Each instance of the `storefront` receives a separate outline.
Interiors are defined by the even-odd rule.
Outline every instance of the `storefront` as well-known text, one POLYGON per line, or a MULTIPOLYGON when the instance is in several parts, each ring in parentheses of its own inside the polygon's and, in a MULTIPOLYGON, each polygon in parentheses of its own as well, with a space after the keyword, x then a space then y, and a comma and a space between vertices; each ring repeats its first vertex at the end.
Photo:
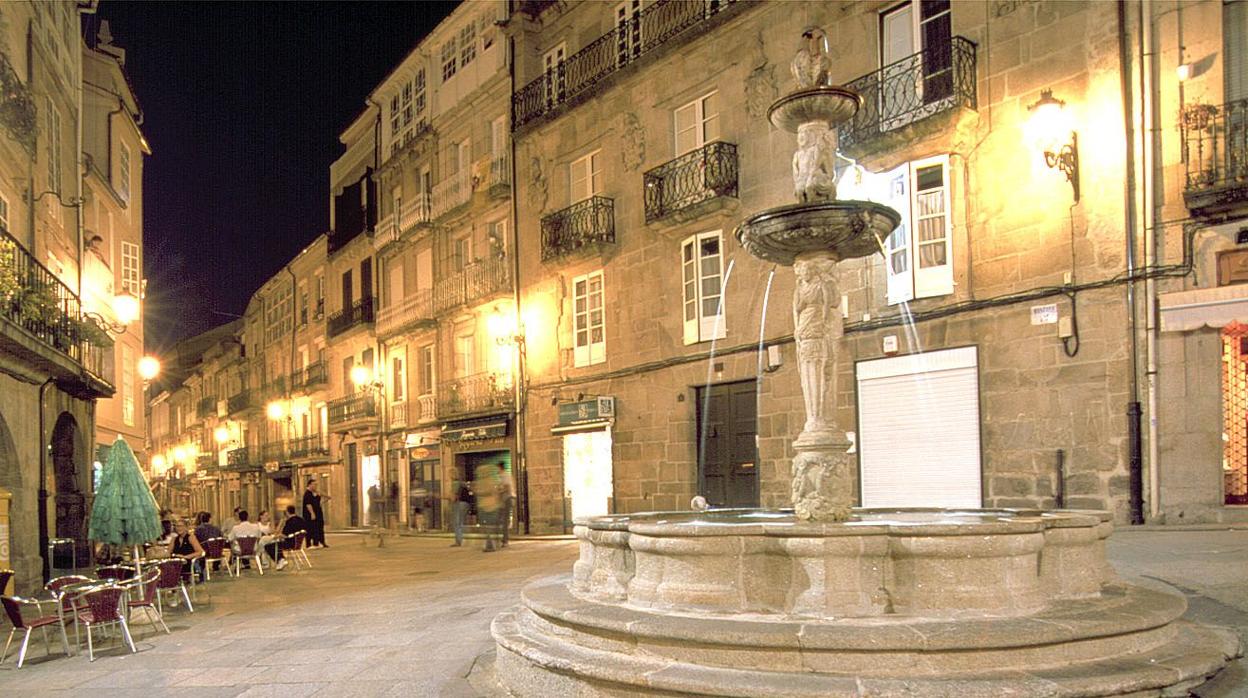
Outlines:
POLYGON ((571 530, 572 522, 579 518, 609 514, 613 511, 614 481, 612 427, 614 423, 615 402, 613 397, 597 397, 592 399, 558 404, 558 422, 551 432, 562 437, 561 457, 563 469, 564 495, 564 529, 571 530))
MULTIPOLYGON (((459 482, 472 482, 478 469, 482 466, 496 466, 501 463, 506 471, 511 473, 516 485, 517 499, 510 524, 513 530, 524 530, 527 519, 527 498, 523 472, 516 473, 513 469, 513 456, 515 443, 511 415, 495 415, 486 417, 447 423, 442 427, 440 447, 443 476, 439 480, 445 496, 452 496, 459 482)), ((468 525, 474 525, 477 520, 476 501, 469 508, 468 525)), ((444 517, 443 525, 450 525, 449 517, 444 517)))

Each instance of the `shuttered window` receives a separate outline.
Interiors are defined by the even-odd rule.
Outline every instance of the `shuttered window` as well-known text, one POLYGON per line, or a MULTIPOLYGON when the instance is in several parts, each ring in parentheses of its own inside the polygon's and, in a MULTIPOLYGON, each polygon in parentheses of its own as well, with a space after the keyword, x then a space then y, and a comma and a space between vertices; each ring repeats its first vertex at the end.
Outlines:
POLYGON ((860 362, 856 365, 862 505, 866 507, 982 507, 977 348, 968 347, 860 362))
POLYGON ((593 365, 605 361, 605 336, 603 278, 602 270, 573 278, 574 365, 578 367, 593 365))
POLYGON ((601 191, 600 151, 595 151, 572 162, 569 167, 570 183, 570 203, 576 203, 595 195, 601 191))
POLYGON ((948 156, 940 156, 906 163, 882 175, 874 176, 877 192, 869 198, 894 208, 901 216, 901 223, 886 242, 887 299, 890 305, 914 299, 947 295, 953 292, 953 269, 948 156))
POLYGON ((682 244, 681 255, 683 295, 683 339, 685 344, 724 338, 726 329, 722 297, 723 275, 721 231, 712 231, 687 238, 682 244))
POLYGON ((1248 98, 1248 1, 1242 0, 1223 1, 1223 17, 1225 102, 1232 102, 1248 98))

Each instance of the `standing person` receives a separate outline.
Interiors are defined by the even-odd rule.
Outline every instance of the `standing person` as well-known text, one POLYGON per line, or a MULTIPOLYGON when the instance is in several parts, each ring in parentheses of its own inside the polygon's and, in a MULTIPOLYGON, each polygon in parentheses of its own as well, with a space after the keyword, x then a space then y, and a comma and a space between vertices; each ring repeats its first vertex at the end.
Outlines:
POLYGON ((328 499, 328 495, 323 496, 317 492, 317 479, 313 477, 308 477, 307 486, 303 496, 303 512, 306 517, 308 526, 308 547, 329 547, 325 541, 324 515, 321 502, 323 498, 328 499))
POLYGON ((484 552, 492 552, 500 547, 496 544, 497 530, 497 516, 501 507, 500 496, 501 483, 498 476, 498 469, 489 464, 481 464, 476 468, 473 488, 476 498, 478 520, 485 534, 484 552))
POLYGON ((499 527, 501 531, 501 544, 503 548, 509 545, 510 519, 514 506, 516 494, 514 477, 507 471, 504 461, 500 461, 497 465, 500 483, 500 504, 499 527))
POLYGON ((473 496, 472 490, 467 482, 456 479, 453 484, 452 506, 453 526, 455 541, 452 547, 461 547, 463 542, 464 527, 473 496))

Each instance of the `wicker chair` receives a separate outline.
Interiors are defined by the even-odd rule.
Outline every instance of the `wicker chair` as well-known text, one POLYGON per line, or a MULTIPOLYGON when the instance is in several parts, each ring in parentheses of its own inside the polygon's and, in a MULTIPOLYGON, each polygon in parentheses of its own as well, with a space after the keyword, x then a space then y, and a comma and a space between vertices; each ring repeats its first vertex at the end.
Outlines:
POLYGON ((58 625, 61 631, 63 647, 68 657, 71 653, 61 615, 42 615, 42 605, 39 600, 10 596, 1 596, 0 600, 12 626, 3 651, 0 655, 0 664, 5 659, 15 633, 19 630, 25 631, 18 655, 17 668, 21 668, 24 662, 31 633, 35 628, 40 628, 50 655, 51 646, 47 634, 47 626, 58 625), (32 618, 23 613, 23 607, 35 605, 39 610, 40 616, 32 618))
POLYGON ((104 584, 79 591, 75 597, 76 619, 87 631, 87 641, 90 661, 94 661, 93 631, 96 627, 114 624, 120 625, 122 636, 132 653, 137 653, 123 609, 126 589, 116 584, 104 584))
POLYGON ((235 566, 234 574, 236 577, 241 575, 241 563, 243 559, 248 559, 254 563, 254 567, 262 577, 264 573, 262 563, 262 551, 259 545, 259 538, 255 537, 239 537, 234 540, 237 547, 236 555, 232 558, 235 566))
MULTIPOLYGON (((205 581, 211 581, 211 565, 218 563, 227 562, 225 553, 229 546, 227 539, 220 537, 215 537, 201 541, 201 545, 204 550, 204 556, 203 558, 205 581)), ((228 562, 224 565, 228 575, 232 574, 230 566, 228 562)))
POLYGON ((161 578, 161 572, 159 568, 150 568, 138 579, 132 580, 125 585, 130 597, 126 603, 126 610, 127 620, 135 609, 142 609, 149 621, 158 622, 167 634, 171 632, 165 623, 157 602, 158 590, 158 584, 161 578))
POLYGON ((163 617, 163 597, 165 593, 180 593, 186 604, 188 611, 195 612, 183 578, 183 574, 187 561, 181 558, 167 558, 153 562, 155 567, 159 570, 160 576, 157 582, 157 589, 156 598, 158 611, 163 617))

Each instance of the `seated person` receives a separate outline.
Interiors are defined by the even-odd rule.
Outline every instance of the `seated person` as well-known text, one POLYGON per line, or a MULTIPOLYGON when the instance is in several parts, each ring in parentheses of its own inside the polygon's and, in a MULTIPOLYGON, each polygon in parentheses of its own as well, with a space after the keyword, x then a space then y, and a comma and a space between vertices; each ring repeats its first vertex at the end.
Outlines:
MULTIPOLYGON (((240 510, 238 514, 239 519, 239 523, 232 527, 227 538, 233 543, 239 538, 247 537, 261 539, 270 533, 269 529, 261 524, 249 520, 249 513, 245 510, 240 510)), ((249 567, 249 561, 244 560, 243 563, 249 567)), ((233 552, 238 553, 237 547, 235 544, 233 552)))
POLYGON ((184 519, 179 519, 174 526, 174 537, 170 547, 170 555, 192 562, 183 574, 197 573, 202 576, 202 559, 204 555, 204 551, 195 534, 184 519))

